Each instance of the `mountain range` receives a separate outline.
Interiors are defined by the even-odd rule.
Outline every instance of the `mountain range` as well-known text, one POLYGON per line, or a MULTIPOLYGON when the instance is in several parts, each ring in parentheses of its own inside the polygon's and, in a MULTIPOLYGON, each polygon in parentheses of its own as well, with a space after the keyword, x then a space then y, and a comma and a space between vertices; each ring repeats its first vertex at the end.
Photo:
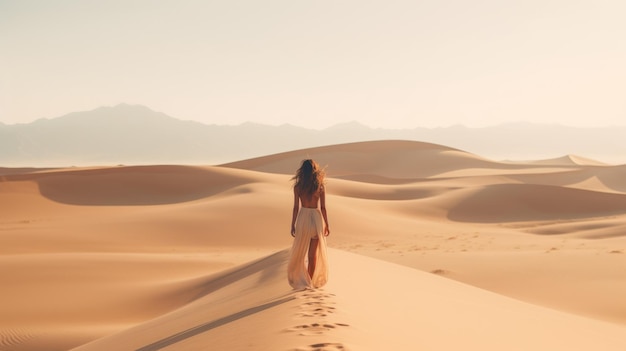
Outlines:
POLYGON ((271 126, 247 122, 239 125, 215 125, 177 119, 140 105, 121 104, 113 107, 101 107, 90 111, 76 112, 52 119, 42 119, 26 124, 0 124, 0 166, 10 167, 23 166, 55 166, 111 164, 217 164, 311 147, 351 142, 392 139, 424 141, 449 146, 497 160, 537 160, 573 154, 609 163, 626 163, 626 127, 582 128, 521 122, 481 128, 470 128, 460 125, 442 128, 386 129, 368 127, 357 122, 340 123, 322 130, 309 129, 292 125, 271 126))

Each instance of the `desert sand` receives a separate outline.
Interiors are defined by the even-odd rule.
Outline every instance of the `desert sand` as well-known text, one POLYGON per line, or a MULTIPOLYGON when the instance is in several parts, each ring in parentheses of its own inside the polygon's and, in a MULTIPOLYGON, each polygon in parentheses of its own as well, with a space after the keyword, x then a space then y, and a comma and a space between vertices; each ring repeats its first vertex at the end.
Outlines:
POLYGON ((379 141, 337 145, 294 151, 217 166, 155 165, 49 169, 0 169, 0 350, 417 350, 626 350, 626 165, 607 165, 577 156, 522 162, 498 162, 444 146, 410 141, 379 141), (329 242, 330 279, 325 288, 293 292, 286 279, 286 266, 292 239, 289 232, 292 205, 291 176, 303 158, 313 158, 327 167, 327 205, 331 230, 329 242))

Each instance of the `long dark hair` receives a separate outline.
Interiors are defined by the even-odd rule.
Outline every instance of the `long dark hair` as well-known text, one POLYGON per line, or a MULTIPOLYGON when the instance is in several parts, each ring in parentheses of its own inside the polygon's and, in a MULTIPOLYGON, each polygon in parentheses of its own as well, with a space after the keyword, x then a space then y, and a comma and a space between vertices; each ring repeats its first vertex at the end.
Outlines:
POLYGON ((302 161, 300 168, 297 170, 296 175, 291 179, 295 181, 294 187, 299 194, 304 196, 309 197, 320 191, 324 184, 325 173, 313 159, 307 159, 302 161))

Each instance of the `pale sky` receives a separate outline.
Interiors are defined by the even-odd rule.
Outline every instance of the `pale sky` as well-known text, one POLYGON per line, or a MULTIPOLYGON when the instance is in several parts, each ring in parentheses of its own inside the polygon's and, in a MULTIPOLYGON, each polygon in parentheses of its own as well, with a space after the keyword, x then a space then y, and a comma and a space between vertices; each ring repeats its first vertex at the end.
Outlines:
POLYGON ((332 0, 116 1, 0 0, 0 123, 13 124, 124 103, 144 105, 177 118, 213 124, 238 124, 248 121, 273 125, 286 123, 321 129, 340 122, 355 120, 372 127, 397 128, 434 127, 461 124, 472 127, 490 126, 506 122, 523 121, 581 126, 626 125, 626 1, 620 0, 462 0, 352 1, 332 0))

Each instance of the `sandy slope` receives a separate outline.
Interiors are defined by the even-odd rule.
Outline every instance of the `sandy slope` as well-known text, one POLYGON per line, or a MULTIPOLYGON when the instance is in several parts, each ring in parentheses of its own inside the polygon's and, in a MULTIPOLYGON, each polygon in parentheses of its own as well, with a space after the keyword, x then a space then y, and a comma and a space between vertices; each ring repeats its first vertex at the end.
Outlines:
POLYGON ((124 348, 144 351, 165 349, 172 350, 199 350, 207 348, 225 350, 324 350, 439 349, 514 350, 547 349, 586 350, 592 349, 621 350, 626 346, 623 327, 537 307, 423 272, 341 251, 330 250, 333 280, 323 289, 295 292, 284 281, 289 250, 284 250, 253 263, 242 266, 207 280, 197 280, 195 286, 186 288, 200 291, 200 298, 180 309, 130 329, 79 347, 77 351, 108 350, 124 348))
POLYGON ((546 349, 624 349, 624 343, 616 337, 626 329, 626 167, 603 165, 573 157, 549 161, 510 164, 495 162, 442 146, 415 142, 389 141, 348 144, 296 151, 215 167, 160 166, 53 169, 0 169, 0 319, 0 350, 65 350, 82 345, 84 350, 139 349, 204 349, 211 344, 217 349, 416 349, 458 349, 546 349), (290 292, 284 274, 292 198, 289 178, 302 158, 312 157, 327 165, 332 247, 401 264, 405 268, 333 249, 331 282, 324 290, 307 294, 290 292), (324 305, 320 313, 310 306, 324 305))

